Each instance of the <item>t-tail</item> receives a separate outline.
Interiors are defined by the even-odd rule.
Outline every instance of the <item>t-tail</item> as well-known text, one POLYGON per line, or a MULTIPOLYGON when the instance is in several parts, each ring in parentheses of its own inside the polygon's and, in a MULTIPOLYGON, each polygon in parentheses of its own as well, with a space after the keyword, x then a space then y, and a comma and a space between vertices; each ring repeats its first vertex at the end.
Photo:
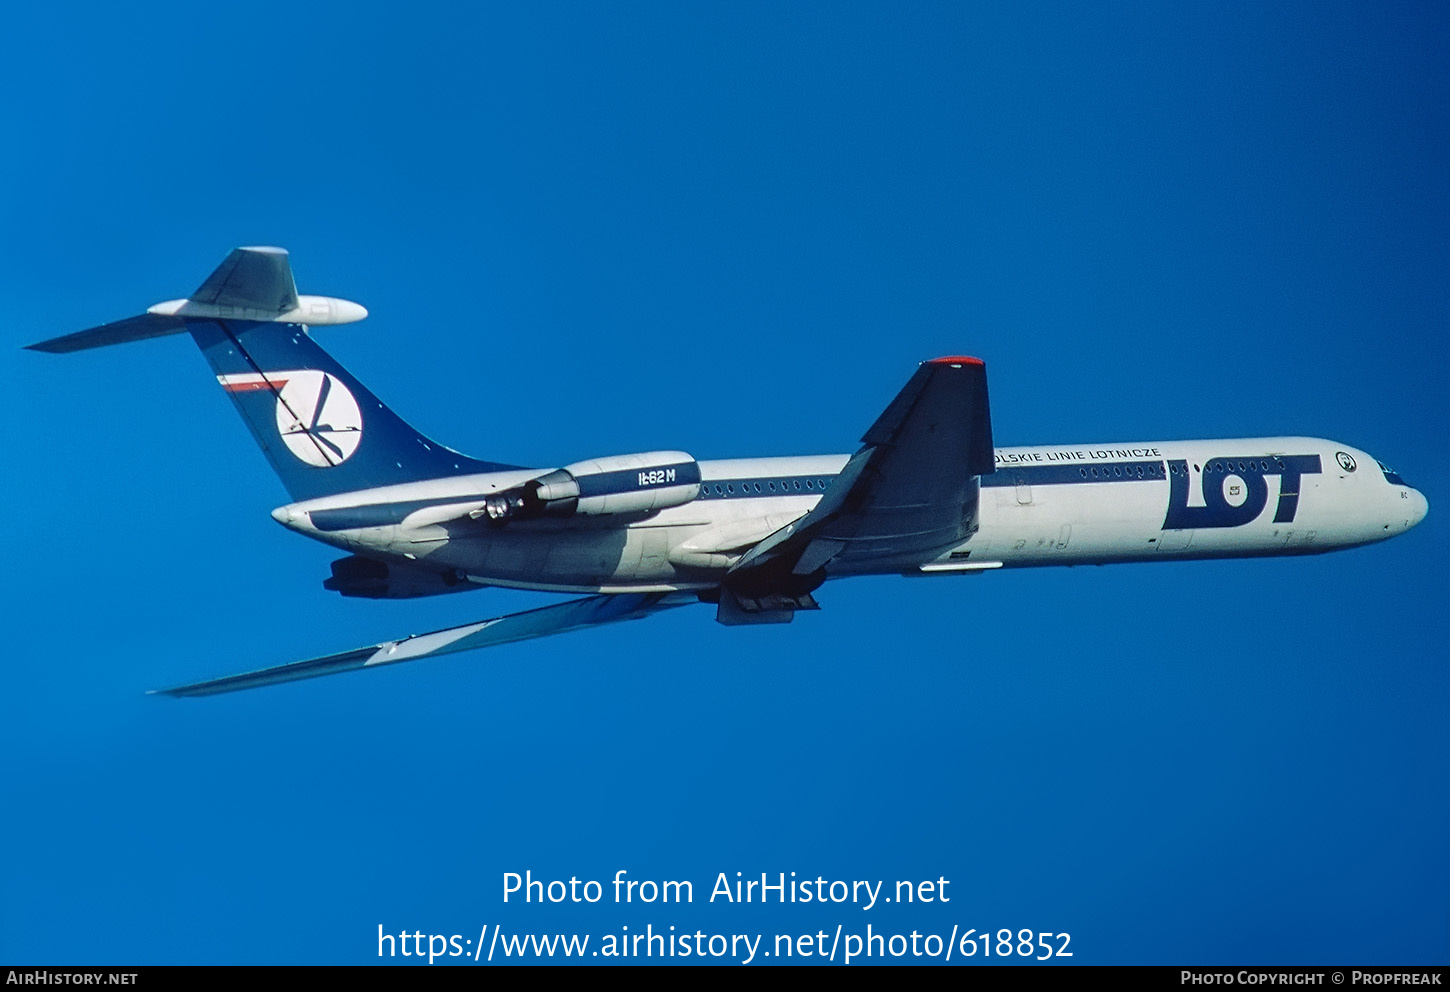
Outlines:
POLYGON ((431 478, 499 471, 512 466, 473 459, 435 443, 404 422, 312 339, 308 327, 353 322, 368 316, 362 305, 335 298, 297 295, 287 251, 270 247, 236 248, 190 298, 157 304, 141 315, 28 346, 33 350, 60 354, 189 331, 294 501, 431 478))

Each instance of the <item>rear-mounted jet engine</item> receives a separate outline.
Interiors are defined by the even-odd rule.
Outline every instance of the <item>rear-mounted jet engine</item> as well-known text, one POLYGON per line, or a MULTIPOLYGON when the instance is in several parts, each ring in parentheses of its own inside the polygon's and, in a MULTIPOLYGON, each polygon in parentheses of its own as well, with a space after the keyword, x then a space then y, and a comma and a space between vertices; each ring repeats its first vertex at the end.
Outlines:
POLYGON ((698 464, 690 455, 676 450, 605 457, 574 463, 489 497, 484 506, 469 514, 476 519, 484 518, 498 524, 542 516, 564 516, 641 515, 691 502, 699 496, 701 475, 698 464))

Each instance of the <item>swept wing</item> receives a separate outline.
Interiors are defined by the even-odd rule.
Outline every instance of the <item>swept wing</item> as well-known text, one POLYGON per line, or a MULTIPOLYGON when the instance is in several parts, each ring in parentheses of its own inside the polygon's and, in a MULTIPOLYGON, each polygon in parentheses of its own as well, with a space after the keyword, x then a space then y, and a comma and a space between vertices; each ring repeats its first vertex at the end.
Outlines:
POLYGON ((638 619, 669 608, 697 601, 694 596, 668 593, 631 593, 588 597, 549 606, 307 660, 152 692, 179 697, 216 694, 495 646, 623 620, 638 619))
POLYGON ((863 444, 810 513, 759 542, 729 571, 722 595, 719 619, 727 623, 789 620, 791 610, 815 606, 808 593, 824 579, 826 565, 861 559, 876 561, 925 553, 965 539, 976 529, 979 477, 993 472, 994 460, 985 366, 976 358, 948 357, 925 362, 862 438, 863 444))

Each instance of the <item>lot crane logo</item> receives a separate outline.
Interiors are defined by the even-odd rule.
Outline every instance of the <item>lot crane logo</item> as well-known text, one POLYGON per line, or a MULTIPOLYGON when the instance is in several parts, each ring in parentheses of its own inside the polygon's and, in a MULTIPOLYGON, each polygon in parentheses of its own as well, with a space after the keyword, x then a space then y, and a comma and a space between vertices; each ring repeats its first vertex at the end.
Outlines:
POLYGON ((273 371, 263 374, 220 375, 217 379, 230 394, 269 392, 275 397, 275 414, 277 431, 290 452, 305 464, 321 468, 338 466, 356 451, 362 436, 362 414, 355 397, 336 376, 316 370, 273 371))

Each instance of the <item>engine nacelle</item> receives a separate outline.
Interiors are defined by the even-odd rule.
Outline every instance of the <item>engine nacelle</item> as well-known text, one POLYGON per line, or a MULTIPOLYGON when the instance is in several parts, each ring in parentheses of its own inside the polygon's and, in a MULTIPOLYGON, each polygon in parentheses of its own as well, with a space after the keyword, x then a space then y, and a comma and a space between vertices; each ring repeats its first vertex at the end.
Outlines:
POLYGON ((605 457, 578 462, 550 472, 507 491, 489 497, 484 508, 471 514, 498 522, 542 516, 645 514, 690 502, 699 496, 701 475, 698 464, 690 455, 675 450, 605 457))
POLYGON ((352 556, 332 562, 331 577, 322 582, 325 589, 338 592, 343 596, 376 599, 393 599, 414 598, 475 589, 479 587, 461 578, 453 571, 438 572, 419 567, 356 556, 352 556))

